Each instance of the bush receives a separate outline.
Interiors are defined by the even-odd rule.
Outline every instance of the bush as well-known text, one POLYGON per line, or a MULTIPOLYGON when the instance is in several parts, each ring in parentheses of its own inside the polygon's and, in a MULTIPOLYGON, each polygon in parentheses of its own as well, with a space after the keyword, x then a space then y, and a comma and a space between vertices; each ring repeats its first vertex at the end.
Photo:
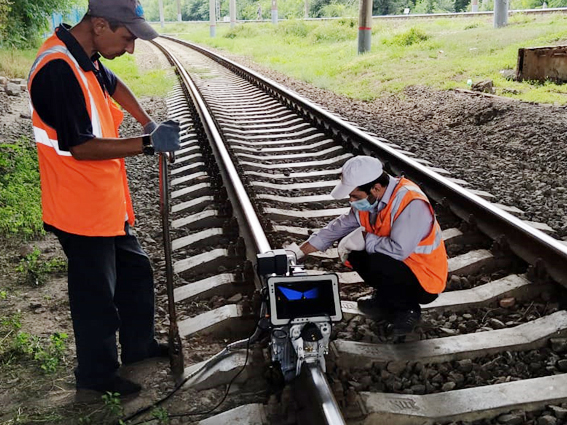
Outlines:
POLYGON ((431 37, 422 30, 418 28, 413 27, 406 31, 396 35, 389 40, 385 40, 385 44, 402 46, 410 46, 427 40, 431 37))
POLYGON ((47 279, 47 275, 51 273, 64 272, 67 268, 67 264, 65 260, 56 257, 46 261, 40 258, 41 256, 39 249, 35 248, 32 252, 23 258, 17 268, 18 271, 24 274, 24 282, 33 286, 38 286, 44 284, 47 279))
POLYGON ((322 24, 318 26, 310 33, 310 37, 316 42, 340 42, 350 40, 356 40, 357 34, 357 30, 352 27, 346 27, 332 22, 330 23, 322 24))
POLYGON ((288 20, 290 21, 285 21, 278 24, 277 28, 277 32, 284 36, 293 36, 303 38, 307 36, 310 30, 307 24, 303 21, 293 20, 288 20))
POLYGON ((41 192, 37 156, 35 145, 24 138, 15 143, 0 145, 0 233, 6 236, 15 235, 31 238, 43 233, 41 208, 41 192))
POLYGON ((242 24, 236 26, 228 31, 223 37, 231 39, 237 38, 252 38, 257 36, 258 34, 257 26, 253 25, 242 24))

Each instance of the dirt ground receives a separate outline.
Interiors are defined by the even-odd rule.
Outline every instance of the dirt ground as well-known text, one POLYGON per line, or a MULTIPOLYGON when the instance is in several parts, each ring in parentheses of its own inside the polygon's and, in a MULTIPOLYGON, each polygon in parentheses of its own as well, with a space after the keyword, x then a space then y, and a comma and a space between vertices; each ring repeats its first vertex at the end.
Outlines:
MULTIPOLYGON (((252 63, 247 58, 239 58, 245 65, 260 71, 304 96, 351 121, 454 173, 455 177, 466 179, 476 188, 494 193, 497 202, 514 205, 525 211, 525 218, 546 223, 554 229, 559 239, 567 239, 567 173, 567 119, 566 108, 525 103, 506 99, 453 92, 438 92, 422 87, 408 87, 404 92, 371 102, 350 101, 345 98, 291 79, 252 63)), ((73 378, 74 347, 67 297, 65 277, 59 274, 51 275, 47 283, 37 288, 21 284, 21 273, 15 270, 22 258, 36 247, 40 249, 43 259, 64 257, 54 236, 47 235, 44 239, 31 241, 5 240, 0 243, 0 291, 6 291, 6 298, 0 298, 0 321, 19 315, 22 325, 21 330, 39 336, 47 337, 55 332, 64 332, 69 335, 64 364, 55 375, 45 375, 32 360, 0 366, 0 424, 33 423, 63 424, 86 423, 111 423, 111 409, 100 402, 93 404, 76 403, 73 378)), ((161 252, 156 240, 161 232, 155 199, 155 188, 147 185, 148 161, 144 158, 137 158, 129 163, 133 171, 130 181, 140 225, 138 232, 141 241, 158 270, 161 263, 161 252)), ((27 92, 16 96, 8 96, 0 89, 0 143, 9 143, 21 135, 32 136, 27 92)), ((142 382, 145 388, 140 397, 122 405, 129 413, 165 394, 174 385, 167 373, 168 361, 145 364, 124 373, 142 382)), ((219 389, 198 393, 187 391, 176 400, 178 412, 214 405, 222 395, 219 389)), ((164 339, 167 324, 163 291, 158 291, 156 327, 160 338, 164 339)), ((165 117, 164 99, 143 99, 143 104, 161 119, 165 117)), ((140 131, 130 119, 127 124, 126 133, 140 131)), ((0 353, 5 350, 9 336, 0 340, 0 353)), ((190 423, 188 418, 173 419, 171 423, 190 423)), ((151 50, 140 48, 140 54, 151 54, 151 50)), ((162 61, 153 61, 158 66, 164 66, 162 61)), ((157 281, 164 277, 158 273, 157 281)))

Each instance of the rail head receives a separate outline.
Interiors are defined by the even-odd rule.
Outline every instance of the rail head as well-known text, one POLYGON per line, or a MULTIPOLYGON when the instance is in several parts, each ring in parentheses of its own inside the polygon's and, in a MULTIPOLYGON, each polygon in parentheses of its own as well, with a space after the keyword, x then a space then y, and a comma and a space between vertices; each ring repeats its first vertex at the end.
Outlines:
POLYGON ((153 41, 156 46, 162 51, 175 67, 180 77, 187 89, 195 107, 211 145, 222 175, 223 180, 227 182, 226 188, 237 217, 242 236, 246 239, 247 257, 250 261, 255 261, 256 254, 268 251, 271 249, 262 225, 237 171, 214 120, 211 115, 205 102, 193 81, 179 60, 160 43, 153 41))

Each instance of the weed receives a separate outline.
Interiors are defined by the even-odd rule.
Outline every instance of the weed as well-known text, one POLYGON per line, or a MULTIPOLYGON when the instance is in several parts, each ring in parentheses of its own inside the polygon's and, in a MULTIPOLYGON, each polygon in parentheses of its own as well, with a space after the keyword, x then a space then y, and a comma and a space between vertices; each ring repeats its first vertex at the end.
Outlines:
POLYGON ((120 400, 120 393, 114 393, 107 391, 102 397, 106 410, 114 417, 119 417, 123 415, 123 407, 120 400))
POLYGON ((68 337, 66 333, 56 333, 52 335, 47 339, 38 337, 25 332, 18 332, 12 342, 11 351, 15 355, 33 359, 44 373, 49 374, 56 372, 64 357, 66 349, 66 341, 68 337))
POLYGON ((140 73, 134 57, 130 55, 124 55, 112 60, 103 60, 104 64, 122 79, 134 93, 137 97, 144 96, 165 96, 173 87, 175 79, 174 74, 165 70, 154 70, 140 73))
POLYGON ((0 49, 0 72, 1 74, 10 78, 26 78, 33 63, 37 52, 35 49, 25 50, 18 50, 10 48, 0 49))
POLYGON ((467 30, 476 28, 480 27, 480 23, 478 22, 474 22, 474 23, 466 25, 464 28, 464 30, 467 30))
POLYGON ((47 280, 47 276, 51 273, 62 272, 67 269, 67 265, 66 261, 60 258, 54 258, 47 261, 42 261, 40 258, 41 254, 38 248, 35 248, 32 252, 23 258, 20 262, 16 270, 24 274, 24 282, 33 286, 38 286, 44 284, 47 280))
POLYGON ((21 312, 17 312, 11 316, 5 317, 4 316, 0 322, 1 327, 9 331, 12 330, 17 330, 21 329, 22 324, 21 323, 21 312))
POLYGON ((355 40, 357 36, 357 30, 353 27, 346 27, 339 25, 335 22, 331 22, 324 25, 320 25, 315 28, 311 31, 309 35, 311 39, 315 42, 338 42, 350 40, 355 40))
POLYGON ((307 36, 310 30, 310 29, 306 22, 298 20, 288 20, 290 21, 285 21, 279 24, 277 28, 277 32, 281 34, 285 37, 292 36, 300 38, 303 38, 307 36))
POLYGON ((30 238, 43 233, 43 228, 41 216, 39 173, 35 145, 22 138, 13 144, 0 144, 0 233, 7 235, 19 235, 30 238))
POLYGON ((157 408, 157 407, 151 412, 152 418, 159 420, 158 421, 158 425, 167 425, 170 423, 168 411, 164 408, 163 407, 157 408))
POLYGON ((413 27, 406 31, 396 35, 389 40, 387 40, 385 44, 403 46, 410 46, 417 43, 428 40, 431 37, 425 33, 422 29, 413 27))
POLYGON ((7 291, 3 290, 1 291, 0 292, 0 300, 5 300, 7 299, 8 295, 7 291))
POLYGON ((247 38, 258 36, 258 32, 255 26, 249 25, 239 25, 232 28, 229 31, 223 35, 223 37, 231 39, 238 37, 242 37, 247 38))

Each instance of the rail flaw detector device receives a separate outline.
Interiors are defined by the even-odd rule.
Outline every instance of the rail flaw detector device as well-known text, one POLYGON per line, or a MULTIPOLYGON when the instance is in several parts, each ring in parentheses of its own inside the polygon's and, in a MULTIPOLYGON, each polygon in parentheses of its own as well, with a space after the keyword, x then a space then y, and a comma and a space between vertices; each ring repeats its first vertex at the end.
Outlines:
POLYGON ((258 273, 264 286, 271 333, 270 345, 272 362, 280 364, 282 373, 286 381, 290 381, 300 373, 303 363, 314 363, 319 365, 324 373, 326 369, 324 355, 328 352, 332 323, 342 321, 342 315, 339 292, 338 278, 336 274, 308 274, 302 265, 298 265, 292 252, 281 249, 258 255, 258 273))

